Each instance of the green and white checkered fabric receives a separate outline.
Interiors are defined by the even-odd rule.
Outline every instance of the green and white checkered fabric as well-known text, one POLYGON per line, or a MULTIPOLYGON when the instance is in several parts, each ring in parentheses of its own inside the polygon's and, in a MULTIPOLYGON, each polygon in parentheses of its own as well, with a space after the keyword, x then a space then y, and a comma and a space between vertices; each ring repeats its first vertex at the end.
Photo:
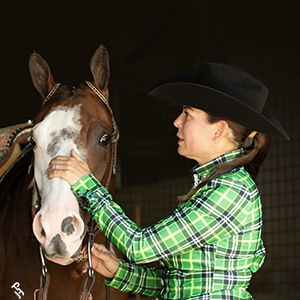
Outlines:
MULTIPOLYGON (((179 207, 169 216, 154 225, 147 228, 141 229, 125 215, 120 206, 115 203, 109 193, 91 174, 84 177, 72 187, 73 193, 88 212, 91 213, 103 232, 121 251, 130 261, 139 264, 160 260, 166 266, 163 273, 160 269, 147 269, 146 267, 121 261, 117 274, 112 280, 105 280, 109 285, 127 292, 139 293, 161 299, 252 299, 251 295, 246 291, 253 273, 261 267, 265 257, 265 249, 261 239, 262 213, 259 193, 255 184, 247 172, 241 167, 233 170, 226 174, 214 179, 202 188, 190 199, 179 207)), ((242 154, 242 150, 236 150, 192 170, 195 186, 216 164, 233 160, 242 154)))

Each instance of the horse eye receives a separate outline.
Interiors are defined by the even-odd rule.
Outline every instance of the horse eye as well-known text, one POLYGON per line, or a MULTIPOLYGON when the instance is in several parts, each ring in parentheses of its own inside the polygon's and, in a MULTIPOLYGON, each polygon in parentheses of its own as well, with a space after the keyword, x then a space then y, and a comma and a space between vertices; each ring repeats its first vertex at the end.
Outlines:
POLYGON ((105 134, 100 138, 99 143, 105 146, 108 145, 109 141, 110 141, 110 137, 109 134, 105 134))
POLYGON ((34 149, 36 147, 36 143, 33 137, 30 137, 30 142, 34 149))

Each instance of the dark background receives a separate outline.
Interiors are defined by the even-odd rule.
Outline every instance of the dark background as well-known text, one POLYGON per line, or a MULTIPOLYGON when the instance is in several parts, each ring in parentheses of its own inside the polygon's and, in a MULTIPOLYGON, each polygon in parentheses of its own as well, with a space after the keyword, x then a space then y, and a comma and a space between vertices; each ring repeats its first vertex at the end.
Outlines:
MULTIPOLYGON (((271 55, 278 52, 283 56, 292 51, 299 54, 299 9, 289 1, 239 1, 163 0, 132 0, 130 1, 83 1, 75 3, 74 1, 46 2, 5 1, 2 6, 1 27, 1 110, 5 105, 5 112, 1 117, 0 126, 21 122, 35 116, 39 109, 38 98, 28 72, 28 61, 32 52, 36 51, 46 59, 50 66, 56 80, 63 83, 74 85, 91 78, 89 70, 89 60, 98 46, 102 43, 107 47, 111 58, 112 80, 116 77, 118 68, 133 62, 137 63, 150 57, 154 59, 163 53, 170 53, 170 59, 181 49, 185 49, 182 55, 198 57, 202 60, 215 60, 222 61, 228 55, 223 53, 224 49, 237 52, 241 48, 252 53, 271 55)), ((146 73, 150 70, 140 70, 146 73)), ((172 63, 177 64, 175 59, 172 63)))
POLYGON ((111 63, 110 99, 121 134, 118 150, 118 171, 116 181, 116 199, 131 218, 135 218, 137 205, 141 205, 142 220, 140 226, 148 226, 169 214, 177 205, 176 195, 185 193, 191 184, 188 171, 194 163, 178 156, 176 149, 176 131, 172 124, 178 113, 179 109, 146 96, 147 90, 162 78, 177 73, 197 70, 202 61, 214 61, 237 64, 259 78, 268 86, 270 93, 267 105, 278 118, 291 138, 290 142, 275 139, 271 141, 269 156, 261 171, 258 181, 264 209, 264 226, 263 237, 267 250, 267 259, 261 270, 253 276, 250 289, 256 299, 299 299, 300 245, 300 162, 299 158, 300 68, 300 12, 295 1, 262 1, 156 0, 140 0, 136 1, 28 2, 5 2, 1 8, 1 110, 0 127, 21 123, 34 118, 40 109, 41 98, 32 84, 28 68, 28 61, 32 52, 36 51, 48 62, 55 80, 64 84, 75 85, 92 78, 89 68, 89 60, 100 44, 104 44, 109 52, 111 63))

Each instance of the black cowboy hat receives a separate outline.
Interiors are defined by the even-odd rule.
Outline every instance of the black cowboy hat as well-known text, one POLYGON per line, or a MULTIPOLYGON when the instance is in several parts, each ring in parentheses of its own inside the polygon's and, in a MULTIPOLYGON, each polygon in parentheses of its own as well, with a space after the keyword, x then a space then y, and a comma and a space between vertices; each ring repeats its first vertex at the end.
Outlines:
POLYGON ((290 139, 289 137, 275 116, 264 106, 269 92, 265 85, 260 81, 251 75, 235 67, 225 64, 206 62, 208 63, 202 63, 196 73, 188 73, 171 76, 160 82, 153 87, 147 95, 178 104, 185 105, 203 110, 237 123, 251 130, 275 137, 290 139))

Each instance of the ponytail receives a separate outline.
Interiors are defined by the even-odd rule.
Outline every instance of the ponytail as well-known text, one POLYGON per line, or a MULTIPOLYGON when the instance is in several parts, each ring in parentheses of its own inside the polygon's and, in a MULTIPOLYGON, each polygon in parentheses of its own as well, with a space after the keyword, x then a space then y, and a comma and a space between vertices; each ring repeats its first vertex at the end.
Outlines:
POLYGON ((249 148, 245 148, 244 151, 244 155, 241 157, 246 158, 246 162, 244 165, 245 169, 250 175, 254 181, 255 181, 258 175, 261 166, 268 154, 269 142, 264 136, 258 133, 257 133, 253 139, 253 143, 251 144, 249 148))
MULTIPOLYGON (((251 178, 255 181, 258 175, 261 166, 267 155, 269 146, 269 141, 262 134, 256 133, 254 137, 248 137, 251 135, 252 131, 238 124, 231 121, 226 120, 231 128, 234 137, 234 141, 239 146, 236 148, 243 148, 243 154, 235 160, 229 162, 217 164, 210 172, 206 178, 187 194, 182 196, 178 197, 180 204, 188 200, 200 189, 205 185, 215 178, 225 174, 229 172, 234 168, 244 166, 245 170, 250 174, 251 178)), ((211 114, 207 112, 208 116, 208 122, 211 124, 218 122, 222 119, 211 114)))

